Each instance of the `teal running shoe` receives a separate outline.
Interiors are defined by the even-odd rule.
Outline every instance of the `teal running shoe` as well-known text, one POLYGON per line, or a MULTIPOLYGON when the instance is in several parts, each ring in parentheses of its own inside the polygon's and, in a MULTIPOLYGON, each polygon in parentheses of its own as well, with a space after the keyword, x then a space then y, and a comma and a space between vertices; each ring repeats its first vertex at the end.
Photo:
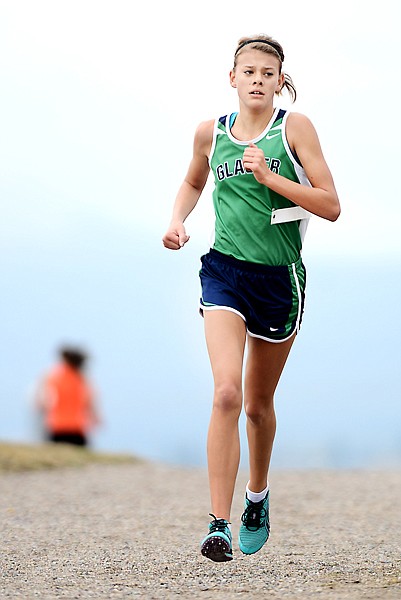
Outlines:
POLYGON ((267 541, 270 533, 269 510, 269 490, 266 496, 262 501, 256 503, 252 502, 245 495, 245 509, 242 515, 239 533, 239 549, 245 554, 253 554, 259 551, 267 541))
POLYGON ((201 551, 202 555, 216 562, 223 562, 232 560, 232 537, 228 522, 224 519, 217 519, 214 514, 210 514, 213 518, 209 525, 209 532, 201 543, 201 551))

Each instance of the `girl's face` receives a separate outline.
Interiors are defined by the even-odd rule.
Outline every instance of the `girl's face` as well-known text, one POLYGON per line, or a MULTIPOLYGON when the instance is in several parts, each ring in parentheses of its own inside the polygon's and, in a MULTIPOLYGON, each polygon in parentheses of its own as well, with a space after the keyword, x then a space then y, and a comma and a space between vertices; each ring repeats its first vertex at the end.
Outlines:
POLYGON ((230 72, 230 82, 233 87, 237 89, 240 101, 252 108, 263 109, 271 105, 273 101, 274 94, 280 91, 284 82, 284 76, 280 71, 280 60, 272 54, 269 54, 259 50, 251 49, 244 49, 238 57, 235 69, 230 72))

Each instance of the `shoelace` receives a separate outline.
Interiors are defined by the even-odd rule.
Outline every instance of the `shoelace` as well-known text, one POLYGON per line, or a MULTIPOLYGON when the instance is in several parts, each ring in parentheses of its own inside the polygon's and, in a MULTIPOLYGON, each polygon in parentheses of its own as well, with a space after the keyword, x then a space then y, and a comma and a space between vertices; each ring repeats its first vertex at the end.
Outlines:
POLYGON ((244 512, 241 518, 242 522, 247 529, 251 531, 255 531, 261 528, 263 524, 263 520, 266 518, 267 512, 263 505, 264 501, 263 500, 257 503, 250 502, 244 512))
POLYGON ((209 529, 209 533, 214 533, 212 532, 218 531, 225 532, 228 526, 228 522, 224 519, 217 519, 215 515, 211 513, 209 513, 212 518, 213 516, 213 520, 210 524, 209 529))

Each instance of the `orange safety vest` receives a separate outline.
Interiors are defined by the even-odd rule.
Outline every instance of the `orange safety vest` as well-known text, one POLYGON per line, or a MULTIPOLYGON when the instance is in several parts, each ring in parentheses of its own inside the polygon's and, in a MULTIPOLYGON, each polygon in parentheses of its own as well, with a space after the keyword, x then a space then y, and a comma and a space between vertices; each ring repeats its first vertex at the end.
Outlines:
POLYGON ((54 370, 47 378, 45 382, 47 401, 47 408, 45 422, 49 431, 53 433, 79 433, 84 435, 90 427, 93 415, 92 410, 92 391, 81 373, 66 365, 61 365, 54 370))

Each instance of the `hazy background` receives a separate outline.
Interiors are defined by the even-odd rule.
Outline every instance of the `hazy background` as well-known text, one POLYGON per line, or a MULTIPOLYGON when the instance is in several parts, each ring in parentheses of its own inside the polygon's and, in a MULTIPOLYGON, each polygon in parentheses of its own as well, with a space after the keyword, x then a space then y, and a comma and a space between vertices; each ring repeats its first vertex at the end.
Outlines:
MULTIPOLYGON (((0 1, 0 270, 1 284, 0 349, 0 439, 30 441, 38 436, 30 402, 37 380, 53 363, 59 343, 82 344, 91 353, 90 375, 98 390, 105 423, 93 439, 96 448, 137 452, 143 456, 185 464, 205 464, 205 440, 211 405, 212 383, 203 336, 203 323, 197 312, 199 255, 206 250, 212 225, 210 184, 187 225, 192 239, 180 253, 168 252, 161 243, 175 196, 191 156, 193 133, 198 123, 238 108, 235 94, 227 78, 238 37, 265 32, 282 42, 286 56, 285 70, 293 76, 300 97, 293 109, 307 114, 315 123, 342 202, 343 214, 335 225, 313 218, 305 241, 304 258, 308 272, 307 304, 303 325, 276 395, 278 430, 273 462, 276 467, 344 467, 401 465, 401 415, 400 322, 401 268, 399 165, 400 114, 399 43, 395 1, 386 0, 369 7, 352 0, 327 4, 311 0, 270 4, 263 1, 148 2, 139 12, 134 1, 0 1)), ((279 104, 289 107, 287 97, 279 104)))

